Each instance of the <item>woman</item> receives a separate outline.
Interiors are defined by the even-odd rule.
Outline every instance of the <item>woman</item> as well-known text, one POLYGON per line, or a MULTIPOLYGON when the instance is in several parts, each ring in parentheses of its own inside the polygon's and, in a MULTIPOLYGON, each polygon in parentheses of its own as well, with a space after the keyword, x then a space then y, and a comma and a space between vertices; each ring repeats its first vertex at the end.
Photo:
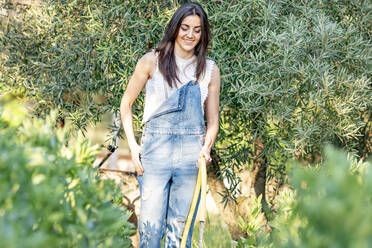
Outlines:
MULTIPOLYGON (((121 117, 140 185, 141 207, 138 225, 140 236, 140 247, 148 247, 155 248, 160 247, 162 237, 166 234, 165 243, 166 247, 179 247, 186 219, 191 202, 198 172, 198 158, 202 156, 206 159, 207 163, 211 162, 210 152, 217 135, 219 123, 218 111, 219 107, 220 75, 218 67, 212 60, 206 59, 207 49, 210 38, 210 33, 207 15, 199 4, 188 3, 181 6, 175 13, 168 24, 163 38, 157 48, 146 54, 138 61, 134 73, 129 82, 121 103, 121 117), (140 92, 146 85, 146 90, 143 120, 144 128, 140 145, 136 143, 133 127, 131 107, 140 92), (204 128, 204 109, 208 128, 204 128)), ((186 243, 187 247, 191 247, 192 226, 186 243)))

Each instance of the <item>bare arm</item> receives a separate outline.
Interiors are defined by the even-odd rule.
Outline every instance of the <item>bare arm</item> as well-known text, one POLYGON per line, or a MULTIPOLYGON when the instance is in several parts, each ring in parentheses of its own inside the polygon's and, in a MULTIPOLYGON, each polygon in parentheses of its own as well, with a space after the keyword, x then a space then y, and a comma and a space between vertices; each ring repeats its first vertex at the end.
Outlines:
POLYGON ((206 110, 207 126, 207 130, 205 138, 205 142, 203 147, 201 153, 205 158, 207 162, 211 162, 210 152, 213 145, 216 139, 219 127, 219 106, 220 84, 220 72, 218 67, 215 63, 213 70, 210 83, 208 89, 208 96, 206 100, 206 110))
POLYGON ((147 53, 138 61, 134 72, 129 82, 122 98, 120 107, 121 119, 131 152, 132 160, 136 168, 137 173, 141 176, 143 172, 143 168, 140 162, 139 157, 140 147, 136 141, 133 127, 132 106, 134 102, 145 85, 153 70, 154 59, 154 55, 151 53, 147 53))

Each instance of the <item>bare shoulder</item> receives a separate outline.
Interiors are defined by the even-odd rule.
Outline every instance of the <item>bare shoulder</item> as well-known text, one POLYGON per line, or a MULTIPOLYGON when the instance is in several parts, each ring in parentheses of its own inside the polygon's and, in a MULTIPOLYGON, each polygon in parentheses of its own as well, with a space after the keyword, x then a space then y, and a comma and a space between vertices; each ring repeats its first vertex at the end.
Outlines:
POLYGON ((154 51, 149 51, 151 52, 148 52, 142 56, 143 57, 139 60, 142 60, 151 65, 151 64, 155 64, 156 62, 156 56, 154 51))
POLYGON ((139 60, 137 66, 138 66, 142 67, 149 77, 152 77, 156 67, 156 58, 157 60, 155 53, 152 51, 150 51, 142 56, 139 60))
POLYGON ((211 82, 211 83, 215 83, 217 80, 219 83, 220 77, 220 70, 216 62, 210 59, 208 59, 212 65, 211 82))

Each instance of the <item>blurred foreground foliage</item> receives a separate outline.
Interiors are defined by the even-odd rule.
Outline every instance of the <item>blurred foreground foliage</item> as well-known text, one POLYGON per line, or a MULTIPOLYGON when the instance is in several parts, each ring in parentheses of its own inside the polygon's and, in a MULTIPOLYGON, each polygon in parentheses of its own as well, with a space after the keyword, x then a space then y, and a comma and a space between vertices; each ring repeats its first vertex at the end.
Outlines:
MULTIPOLYGON (((314 167, 304 167, 295 163, 290 165, 290 187, 280 192, 278 200, 279 208, 273 219, 269 223, 272 229, 270 234, 265 233, 255 224, 257 217, 250 215, 254 218, 246 220, 245 226, 253 226, 253 228, 245 230, 247 238, 243 238, 237 243, 237 247, 251 248, 256 247, 274 248, 297 247, 320 248, 337 247, 366 248, 372 246, 372 227, 370 223, 372 223, 372 162, 359 162, 344 153, 333 148, 326 147, 326 160, 321 165, 314 167)), ((256 201, 256 206, 260 207, 260 201, 256 201)))
POLYGON ((88 142, 83 140, 81 135, 76 136, 76 132, 67 127, 63 129, 55 128, 57 112, 53 110, 46 120, 32 119, 27 115, 25 109, 14 101, 4 105, 5 98, 3 96, 0 100, 0 211, 0 247, 18 247, 129 247, 131 243, 129 237, 133 232, 133 226, 128 221, 130 214, 124 207, 119 207, 121 196, 120 189, 110 180, 100 180, 98 172, 91 166, 99 150, 95 147, 91 147, 88 142), (72 145, 68 145, 71 135, 76 138, 72 145))

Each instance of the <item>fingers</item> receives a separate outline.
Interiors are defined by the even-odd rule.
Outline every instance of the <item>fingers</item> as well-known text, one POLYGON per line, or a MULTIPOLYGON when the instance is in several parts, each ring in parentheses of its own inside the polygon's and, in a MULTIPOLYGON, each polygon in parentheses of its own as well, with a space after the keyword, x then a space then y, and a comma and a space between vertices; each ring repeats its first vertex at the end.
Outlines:
POLYGON ((136 144, 131 147, 130 146, 131 152, 132 162, 135 168, 137 175, 143 175, 144 169, 142 165, 140 160, 140 156, 141 146, 140 146, 137 144, 136 144))
POLYGON ((206 161, 207 165, 208 164, 212 161, 212 159, 208 153, 203 153, 205 154, 204 157, 206 161))
POLYGON ((141 176, 143 175, 144 169, 139 158, 139 155, 137 156, 132 160, 134 164, 135 168, 137 174, 141 176))
POLYGON ((212 159, 209 152, 208 152, 203 149, 202 148, 200 155, 200 157, 204 157, 206 161, 207 164, 211 163, 212 159))
POLYGON ((139 176, 142 176, 144 171, 143 167, 140 165, 138 166, 137 167, 136 171, 139 176))
POLYGON ((142 176, 144 171, 143 167, 140 162, 136 160, 135 163, 135 167, 137 174, 141 176, 141 174, 142 176))

